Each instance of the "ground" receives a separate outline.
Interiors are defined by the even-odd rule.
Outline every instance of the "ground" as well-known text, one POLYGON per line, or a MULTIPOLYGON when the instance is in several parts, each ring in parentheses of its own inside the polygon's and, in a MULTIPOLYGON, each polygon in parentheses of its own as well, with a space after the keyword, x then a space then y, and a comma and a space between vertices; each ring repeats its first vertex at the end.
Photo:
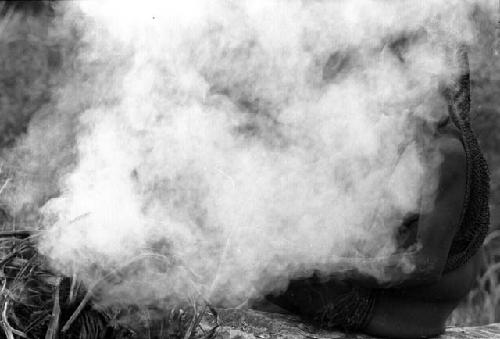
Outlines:
MULTIPOLYGON (((308 325, 303 324, 296 318, 288 316, 261 312, 253 310, 239 310, 231 309, 229 310, 218 310, 219 320, 220 326, 216 334, 216 338, 225 339, 285 338, 296 339, 306 338, 313 339, 340 339, 344 338, 357 339, 367 339, 371 337, 358 334, 347 334, 336 332, 319 331, 308 325)), ((492 324, 487 326, 473 327, 449 327, 441 339, 447 339, 500 338, 500 324, 492 324)), ((214 318, 212 314, 207 314, 200 325, 208 331, 214 326, 214 318)))

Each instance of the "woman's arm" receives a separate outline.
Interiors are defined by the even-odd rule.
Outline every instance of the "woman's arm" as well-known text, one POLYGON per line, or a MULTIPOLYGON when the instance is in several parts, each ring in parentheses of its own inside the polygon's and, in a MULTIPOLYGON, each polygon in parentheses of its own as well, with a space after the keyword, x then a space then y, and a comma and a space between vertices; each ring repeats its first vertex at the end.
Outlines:
POLYGON ((312 278, 292 281, 285 292, 278 296, 268 296, 270 301, 292 312, 308 316, 314 316, 327 305, 338 303, 338 299, 353 291, 352 286, 371 288, 386 288, 390 287, 403 288, 422 286, 428 286, 441 279, 453 238, 458 228, 463 209, 466 187, 466 160, 462 144, 459 140, 450 136, 442 136, 437 141, 438 150, 443 156, 438 187, 432 210, 428 212, 424 207, 418 221, 417 240, 419 244, 418 249, 410 252, 402 252, 386 258, 364 259, 345 258, 344 264, 341 259, 336 266, 338 273, 328 277, 316 276, 312 278), (362 273, 377 270, 389 279, 381 281, 362 273), (413 263, 414 270, 409 270, 404 262, 413 263), (358 269, 345 272, 347 268, 357 267, 358 269))
MULTIPOLYGON (((466 160, 464 150, 461 141, 448 135, 437 138, 437 149, 442 155, 443 159, 440 169, 440 178, 434 204, 430 211, 423 210, 418 221, 417 240, 417 248, 411 251, 399 253, 386 258, 360 259, 355 263, 350 258, 348 261, 350 267, 366 267, 366 269, 349 271, 346 279, 366 287, 408 287, 431 283, 440 279, 445 266, 452 241, 461 221, 466 189, 466 160), (379 281, 364 275, 361 271, 372 271, 378 269, 387 280, 379 281), (409 270, 408 263, 413 264, 415 269, 409 270)), ((427 195, 424 188, 423 196, 427 195)))

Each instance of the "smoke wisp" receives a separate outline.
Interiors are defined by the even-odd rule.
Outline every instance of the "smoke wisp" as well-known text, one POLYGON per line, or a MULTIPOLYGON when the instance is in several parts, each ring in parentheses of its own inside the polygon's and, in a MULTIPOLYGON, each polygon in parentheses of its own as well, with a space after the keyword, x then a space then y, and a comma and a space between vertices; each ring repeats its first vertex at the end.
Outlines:
MULTIPOLYGON (((5 161, 49 177, 45 179, 22 180, 24 189, 7 191, 2 199, 15 215, 29 204, 38 206, 47 232, 38 245, 57 270, 78 276, 90 285, 112 270, 122 269, 123 280, 110 284, 103 301, 145 302, 198 293, 214 302, 236 303, 285 287, 289 278, 309 275, 316 269, 327 275, 351 258, 386 257, 398 250, 396 232, 406 216, 431 207, 441 158, 423 145, 433 137, 422 132, 446 117, 446 106, 438 87, 451 81, 459 72, 454 52, 459 45, 474 43, 474 27, 469 16, 479 1, 373 1, 228 0, 204 1, 189 0, 136 2, 121 1, 73 2, 59 5, 50 38, 56 40, 72 29, 78 31, 78 47, 71 53, 48 108, 34 116, 25 136, 3 156, 5 161)), ((389 279, 383 272, 352 264, 378 279, 389 279)), ((401 262, 411 271, 412 262, 401 262)))

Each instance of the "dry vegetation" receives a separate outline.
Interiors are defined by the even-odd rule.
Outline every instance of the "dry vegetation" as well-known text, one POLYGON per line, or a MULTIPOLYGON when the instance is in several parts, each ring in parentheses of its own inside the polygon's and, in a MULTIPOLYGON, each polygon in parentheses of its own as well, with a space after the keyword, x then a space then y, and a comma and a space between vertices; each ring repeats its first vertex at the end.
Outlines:
POLYGON ((141 308, 130 306, 107 308, 99 307, 92 303, 92 299, 98 296, 100 286, 103 281, 119 277, 120 271, 111 272, 101 281, 87 290, 76 280, 56 274, 47 267, 47 260, 37 252, 34 245, 38 233, 22 231, 5 231, 0 233, 0 276, 2 283, 0 290, 0 328, 3 332, 0 336, 8 339, 20 337, 25 338, 67 339, 78 338, 86 339, 111 338, 189 338, 208 339, 214 336, 217 324, 203 331, 199 325, 204 314, 210 312, 217 318, 216 311, 195 301, 178 301, 172 304, 178 305, 160 318, 154 316, 156 310, 146 307, 141 308))
MULTIPOLYGON (((71 278, 59 276, 47 268, 45 259, 36 253, 33 244, 36 234, 11 231, 21 225, 3 211, 0 206, 0 220, 5 233, 0 233, 0 329, 6 338, 22 337, 37 338, 67 338, 134 337, 134 332, 145 333, 151 337, 161 336, 182 337, 211 337, 213 332, 199 333, 195 330, 200 320, 199 315, 208 310, 192 302, 172 310, 167 319, 153 321, 149 315, 149 310, 127 309, 113 310, 96 308, 92 303, 92 296, 99 291, 87 291, 71 278), (135 326, 123 326, 123 319, 135 326), (60 328, 66 330, 58 335, 60 328)), ((48 43, 46 35, 50 14, 44 6, 38 7, 20 1, 15 10, 4 2, 0 4, 0 148, 6 148, 13 144, 18 136, 24 134, 31 115, 50 101, 51 88, 57 84, 57 76, 64 64, 63 55, 71 54, 71 47, 48 43)), ((474 325, 500 321, 500 134, 497 130, 500 126, 500 65, 499 57, 500 49, 496 44, 495 24, 485 13, 477 12, 475 16, 481 31, 479 45, 471 54, 473 86, 473 109, 474 125, 490 164, 492 177, 492 231, 485 243, 484 266, 476 286, 467 299, 453 314, 449 324, 474 325)), ((0 195, 9 182, 9 172, 16 170, 0 167, 0 195)))

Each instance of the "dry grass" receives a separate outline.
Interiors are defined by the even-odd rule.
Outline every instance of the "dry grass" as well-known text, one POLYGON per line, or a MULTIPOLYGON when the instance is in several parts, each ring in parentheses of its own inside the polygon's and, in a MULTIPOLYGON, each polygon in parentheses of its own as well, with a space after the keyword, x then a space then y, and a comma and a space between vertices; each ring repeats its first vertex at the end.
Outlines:
POLYGON ((495 230, 489 234, 485 241, 482 255, 483 257, 481 270, 474 287, 466 298, 456 309, 453 313, 448 322, 449 325, 458 326, 474 326, 488 324, 500 321, 500 239, 500 230, 495 230))
MULTIPOLYGON (((205 332, 199 327, 202 318, 207 310, 215 314, 214 310, 196 300, 177 301, 171 309, 158 311, 149 306, 123 305, 111 308, 102 308, 92 300, 99 292, 99 283, 87 290, 82 284, 72 278, 59 275, 51 270, 46 259, 38 253, 35 247, 37 233, 22 231, 2 231, 0 236, 0 326, 5 338, 12 339, 16 337, 29 338, 61 339, 68 338, 94 339, 103 338, 172 338, 187 339, 191 338, 208 339, 214 336, 215 328, 205 332)), ((111 272, 109 276, 120 272, 111 272)))

